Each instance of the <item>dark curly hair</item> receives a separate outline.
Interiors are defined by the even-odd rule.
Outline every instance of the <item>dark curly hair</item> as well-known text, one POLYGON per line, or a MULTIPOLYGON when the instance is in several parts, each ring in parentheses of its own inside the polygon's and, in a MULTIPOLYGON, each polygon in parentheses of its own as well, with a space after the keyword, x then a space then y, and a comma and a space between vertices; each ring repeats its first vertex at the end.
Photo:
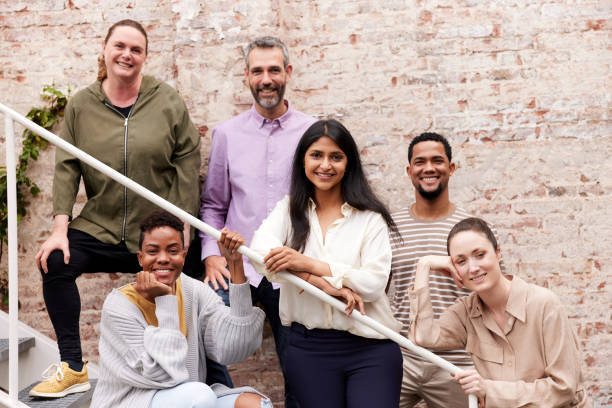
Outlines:
POLYGON ((413 154, 413 150, 415 145, 422 142, 429 141, 440 142, 443 146, 448 159, 449 163, 452 162, 452 151, 451 147, 449 143, 445 137, 437 133, 431 132, 427 132, 421 134, 413 139, 410 144, 408 150, 408 161, 410 164, 413 154))
POLYGON ((162 210, 156 210, 152 212, 141 222, 140 227, 139 248, 142 249, 142 245, 145 233, 149 232, 158 227, 169 227, 179 232, 181 237, 181 241, 184 247, 184 223, 180 219, 166 211, 162 210))

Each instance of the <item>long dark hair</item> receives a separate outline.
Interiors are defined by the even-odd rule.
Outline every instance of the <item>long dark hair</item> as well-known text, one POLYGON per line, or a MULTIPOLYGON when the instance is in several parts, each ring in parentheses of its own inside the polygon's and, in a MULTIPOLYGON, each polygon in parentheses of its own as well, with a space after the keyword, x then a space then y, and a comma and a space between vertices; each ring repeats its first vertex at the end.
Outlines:
POLYGON ((307 214, 309 198, 315 200, 314 187, 310 180, 306 177, 304 169, 304 160, 306 152, 311 145, 322 137, 328 137, 335 142, 347 157, 347 166, 341 182, 341 190, 344 201, 360 211, 369 210, 380 214, 393 232, 398 233, 397 228, 387 208, 376 196, 370 187, 363 170, 357 146, 349 131, 338 121, 331 119, 317 121, 309 127, 298 143, 293 161, 290 190, 290 215, 292 226, 292 232, 290 246, 299 252, 303 252, 310 230, 307 214))

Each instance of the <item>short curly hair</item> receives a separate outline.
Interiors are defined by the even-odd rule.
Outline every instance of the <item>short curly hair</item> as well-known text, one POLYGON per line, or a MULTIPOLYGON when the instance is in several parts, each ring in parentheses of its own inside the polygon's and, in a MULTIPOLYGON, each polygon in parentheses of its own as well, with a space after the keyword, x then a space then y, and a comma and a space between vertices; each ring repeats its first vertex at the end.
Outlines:
POLYGON ((414 138, 411 142, 408 149, 408 161, 410 164, 413 154, 413 150, 415 145, 422 142, 429 141, 439 142, 443 145, 446 155, 448 159, 449 163, 452 162, 452 151, 451 147, 449 143, 445 137, 437 133, 431 132, 425 132, 414 138))
POLYGON ((161 227, 169 227, 179 232, 181 237, 181 241, 184 247, 184 224, 180 219, 166 211, 162 210, 156 210, 152 212, 141 222, 140 227, 139 248, 142 249, 142 245, 144 238, 144 234, 151 231, 156 228, 161 227))

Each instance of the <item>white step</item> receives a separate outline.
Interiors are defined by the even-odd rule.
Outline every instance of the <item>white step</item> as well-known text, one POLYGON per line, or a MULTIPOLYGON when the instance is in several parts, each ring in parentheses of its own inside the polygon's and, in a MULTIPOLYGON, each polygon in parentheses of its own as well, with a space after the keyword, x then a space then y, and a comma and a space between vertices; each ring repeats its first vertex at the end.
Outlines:
MULTIPOLYGON (((55 341, 20 321, 18 327, 18 334, 20 338, 33 338, 33 345, 27 341, 20 345, 19 362, 18 389, 22 390, 30 385, 41 380, 41 373, 47 369, 51 363, 59 363, 59 352, 55 341)), ((0 360, 0 387, 4 390, 8 390, 8 360, 0 360)), ((8 337, 8 315, 4 312, 0 310, 0 338, 4 338, 8 337)), ((98 377, 98 366, 90 361, 87 366, 90 382, 94 379, 98 377)), ((87 407, 88 403, 82 406, 74 405, 69 406, 81 408, 87 407)), ((56 405, 43 405, 51 407, 56 405)), ((4 405, 0 402, 0 406, 4 405)))
MULTIPOLYGON (((18 349, 19 353, 27 350, 35 346, 35 337, 22 337, 18 339, 18 349)), ((8 360, 9 356, 9 343, 8 338, 0 338, 0 361, 8 360)))

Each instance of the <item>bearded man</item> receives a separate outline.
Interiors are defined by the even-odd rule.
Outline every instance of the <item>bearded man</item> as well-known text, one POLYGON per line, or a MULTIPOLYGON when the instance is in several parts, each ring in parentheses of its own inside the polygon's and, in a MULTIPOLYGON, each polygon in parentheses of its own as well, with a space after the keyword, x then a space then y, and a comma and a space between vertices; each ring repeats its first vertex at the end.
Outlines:
MULTIPOLYGON (((315 118, 294 110, 284 98, 285 91, 293 70, 286 46, 277 37, 262 37, 254 40, 247 47, 245 53, 245 77, 254 99, 251 109, 222 123, 214 128, 207 176, 202 195, 201 220, 218 229, 225 227, 233 231, 238 231, 249 243, 255 231, 281 198, 288 194, 292 160, 298 141, 315 118)), ((251 287, 253 304, 261 303, 272 328, 281 369, 285 373, 284 355, 288 336, 288 327, 282 326, 279 316, 279 287, 257 273, 244 256, 244 270, 251 287)), ((227 295, 229 272, 225 258, 220 255, 216 240, 202 234, 202 259, 205 265, 205 283, 209 283, 225 301, 229 302, 227 295)), ((298 406, 285 382, 285 407, 290 408, 298 406)))
MULTIPOLYGON (((450 201, 449 192, 449 182, 455 170, 455 165, 452 161, 452 149, 446 138, 437 133, 427 132, 415 137, 409 145, 406 172, 414 188, 414 203, 392 214, 402 239, 392 239, 391 287, 389 295, 395 318, 402 323, 401 334, 407 337, 410 327, 410 307, 409 290, 413 287, 418 259, 427 255, 447 255, 446 241, 448 234, 454 225, 462 220, 473 216, 450 201)), ((411 408, 423 399, 429 408, 441 408, 450 407, 459 408, 468 407, 468 399, 458 382, 445 370, 402 348, 404 373, 401 391, 399 408, 411 408)), ((470 293, 466 288, 459 289, 455 284, 453 278, 440 271, 434 271, 430 276, 429 282, 434 312, 436 318, 459 298, 470 293)), ((473 364, 469 354, 462 350, 440 351, 435 353, 463 369, 471 368, 473 364)))

